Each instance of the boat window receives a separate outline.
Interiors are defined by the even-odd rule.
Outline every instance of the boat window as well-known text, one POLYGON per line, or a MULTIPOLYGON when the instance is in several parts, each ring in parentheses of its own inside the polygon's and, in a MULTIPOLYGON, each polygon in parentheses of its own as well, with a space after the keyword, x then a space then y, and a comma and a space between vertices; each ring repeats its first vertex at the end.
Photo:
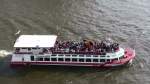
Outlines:
POLYGON ((79 62, 84 62, 84 59, 81 59, 80 57, 79 62))
POLYGON ((86 59, 86 62, 91 62, 91 59, 86 59))
POLYGON ((70 58, 65 58, 65 61, 70 61, 70 58))
POLYGON ((28 48, 28 51, 31 51, 31 48, 28 48))
POLYGON ((58 58, 58 61, 64 61, 64 59, 62 58, 58 58))
POLYGON ((91 55, 86 55, 86 57, 91 57, 91 55))
POLYGON ((26 48, 21 48, 24 49, 28 49, 26 48))
POLYGON ((57 56, 54 54, 50 55, 53 56, 57 56))
POLYGON ((60 54, 60 55, 57 56, 64 56, 60 54))
POLYGON ((77 58, 72 58, 73 63, 74 62, 77 62, 77 58))
POLYGON ((71 55, 67 55, 65 56, 69 56, 71 55))
POLYGON ((43 58, 37 58, 37 61, 43 61, 43 58))
POLYGON ((100 57, 105 57, 105 55, 101 55, 100 57))
POLYGON ((79 57, 84 57, 84 55, 79 55, 79 57))
POLYGON ((73 55, 71 56, 76 57, 78 55, 73 55))
POLYGON ((93 59, 93 62, 98 62, 98 59, 93 59))
POLYGON ((50 58, 44 58, 44 61, 50 61, 50 58))
POLYGON ((20 50, 20 48, 16 48, 15 51, 15 52, 19 52, 20 50))
POLYGON ((111 59, 114 60, 118 60, 118 58, 114 58, 116 59, 111 59))
POLYGON ((107 62, 110 62, 110 59, 107 59, 107 62))
POLYGON ((38 49, 36 48, 31 48, 34 49, 38 49))
POLYGON ((55 58, 51 58, 51 61, 57 61, 57 59, 55 58))
POLYGON ((34 61, 34 56, 32 56, 30 57, 31 61, 34 61))
POLYGON ((93 57, 99 57, 97 55, 93 55, 93 57))
POLYGON ((100 59, 100 62, 105 62, 105 59, 100 59))
POLYGON ((20 50, 20 48, 16 48, 16 50, 20 50))
POLYGON ((101 53, 101 55, 106 55, 106 53, 101 53))

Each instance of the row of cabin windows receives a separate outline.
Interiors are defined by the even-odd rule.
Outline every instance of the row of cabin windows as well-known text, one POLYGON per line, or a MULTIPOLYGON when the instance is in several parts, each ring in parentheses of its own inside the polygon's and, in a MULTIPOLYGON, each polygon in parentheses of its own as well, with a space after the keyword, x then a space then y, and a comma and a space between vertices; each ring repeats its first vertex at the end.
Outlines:
MULTIPOLYGON (((58 61, 71 61, 72 59, 72 62, 77 62, 79 59, 79 62, 84 62, 84 58, 58 58, 58 61)), ((50 61, 50 58, 37 58, 36 61, 50 61)), ((100 62, 107 62, 105 61, 109 62, 112 61, 109 59, 100 59, 100 62)), ((92 59, 87 59, 89 58, 85 59, 86 62, 92 62, 92 59)), ((57 58, 51 58, 51 61, 57 61, 57 58)), ((97 59, 93 59, 93 62, 99 62, 99 60, 97 59)), ((31 61, 34 61, 35 60, 33 55, 32 57, 31 55, 31 61)), ((121 59, 124 57, 122 55, 119 59, 121 59)), ((119 60, 117 59, 119 58, 116 58, 114 59, 111 60, 119 60)))
MULTIPOLYGON (((76 59, 78 58, 71 58, 73 59, 69 58, 58 58, 58 61, 67 61, 65 62, 69 61, 68 62, 72 60, 72 62, 78 62, 76 61, 81 62, 92 62, 92 59, 85 59, 85 60, 82 58, 76 59)), ((37 58, 36 61, 50 61, 50 58, 37 58)), ((104 60, 106 59, 100 59, 100 62, 110 61, 110 59, 104 60)), ((51 58, 51 61, 57 61, 57 58, 51 58)), ((99 62, 99 60, 97 59, 93 59, 93 62, 99 62)), ((31 57, 31 61, 34 61, 34 59, 35 58, 31 57)))
POLYGON ((16 48, 16 50, 24 49, 28 49, 28 51, 31 51, 31 49, 36 50, 37 49, 41 49, 39 48, 16 48))
MULTIPOLYGON (((85 57, 91 57, 91 55, 79 55, 80 58, 81 57, 87 56, 85 57)), ((70 56, 74 57, 79 56, 77 55, 64 55, 67 57, 68 56, 69 57, 70 56)), ((57 56, 56 54, 52 54, 51 56, 57 56)), ((98 57, 98 55, 93 55, 93 57, 98 57)), ((61 54, 59 55, 58 56, 65 56, 61 54)), ((103 57, 107 57, 105 56, 100 56, 103 57)))
MULTIPOLYGON (((77 62, 79 59, 79 62, 84 62, 84 58, 58 58, 58 61, 71 61, 72 59, 72 62, 77 62)), ((50 61, 50 58, 37 58, 36 61, 50 61)), ((110 62, 112 60, 108 59, 101 59, 100 58, 100 62, 110 62)), ((86 62, 92 62, 92 59, 87 59, 89 58, 85 59, 86 62)), ((51 61, 57 61, 57 58, 51 58, 51 61)), ((31 61, 34 61, 35 60, 33 55, 32 57, 31 55, 31 61)), ((93 59, 93 62, 98 62, 99 60, 97 59, 93 59)), ((116 59, 111 59, 114 60, 118 60, 118 58, 114 58, 116 59)), ((123 56, 119 58, 120 59, 124 58, 123 57, 123 56)))

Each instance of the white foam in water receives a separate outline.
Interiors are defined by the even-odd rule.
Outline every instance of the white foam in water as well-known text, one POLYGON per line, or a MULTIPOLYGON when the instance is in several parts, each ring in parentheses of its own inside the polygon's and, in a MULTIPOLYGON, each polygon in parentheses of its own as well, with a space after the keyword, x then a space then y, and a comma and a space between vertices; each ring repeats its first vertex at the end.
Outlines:
POLYGON ((4 50, 0 50, 0 57, 5 57, 11 54, 12 54, 12 52, 4 50))
POLYGON ((21 31, 22 30, 18 30, 15 34, 15 35, 19 35, 21 31))

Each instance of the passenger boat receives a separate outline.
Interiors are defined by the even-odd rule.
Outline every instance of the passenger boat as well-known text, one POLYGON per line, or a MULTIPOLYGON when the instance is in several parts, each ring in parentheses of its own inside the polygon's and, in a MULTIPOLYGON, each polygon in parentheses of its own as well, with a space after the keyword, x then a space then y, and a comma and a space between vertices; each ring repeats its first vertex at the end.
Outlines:
POLYGON ((118 43, 110 41, 111 40, 98 41, 84 40, 79 42, 77 41, 58 41, 56 35, 20 35, 17 39, 14 44, 14 51, 12 55, 11 61, 11 65, 14 66, 18 66, 39 65, 54 65, 73 66, 83 66, 102 67, 112 67, 117 66, 124 65, 128 63, 131 63, 133 59, 135 56, 135 50, 130 48, 126 48, 126 49, 120 47, 118 43))

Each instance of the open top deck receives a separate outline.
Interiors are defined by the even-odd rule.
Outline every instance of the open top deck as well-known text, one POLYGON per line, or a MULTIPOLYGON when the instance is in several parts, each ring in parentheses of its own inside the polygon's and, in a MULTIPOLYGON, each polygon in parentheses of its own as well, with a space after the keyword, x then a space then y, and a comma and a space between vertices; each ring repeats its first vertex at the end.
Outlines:
POLYGON ((100 42, 88 40, 84 40, 79 42, 80 41, 59 41, 57 40, 57 36, 55 35, 21 35, 16 41, 14 45, 15 49, 15 53, 18 54, 45 54, 49 53, 58 54, 93 54, 106 55, 106 53, 113 53, 119 50, 119 44, 117 43, 112 42, 108 41, 102 41, 100 42))

